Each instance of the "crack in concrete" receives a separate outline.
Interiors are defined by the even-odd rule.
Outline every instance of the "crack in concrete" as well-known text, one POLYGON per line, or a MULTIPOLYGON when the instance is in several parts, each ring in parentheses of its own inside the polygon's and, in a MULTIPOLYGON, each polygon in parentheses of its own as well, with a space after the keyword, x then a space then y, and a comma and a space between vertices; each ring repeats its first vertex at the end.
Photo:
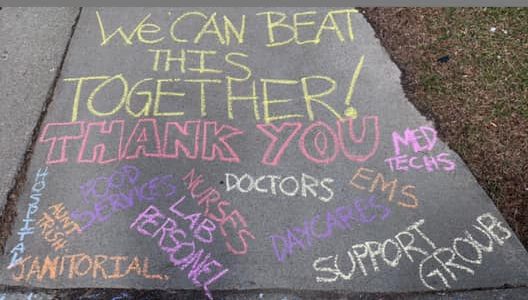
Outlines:
POLYGON ((27 173, 37 139, 40 133, 41 126, 47 114, 48 108, 53 99, 55 89, 63 69, 64 63, 70 47, 71 42, 83 8, 79 8, 78 13, 73 23, 67 43, 58 68, 52 83, 49 89, 41 110, 41 113, 34 128, 33 128, 31 140, 29 141, 24 154, 23 159, 18 168, 14 181, 14 183, 7 195, 7 201, 4 208, 2 216, 0 216, 0 254, 4 255, 5 249, 5 245, 9 236, 11 235, 12 227, 17 215, 17 204, 19 195, 25 184, 27 177, 27 173))

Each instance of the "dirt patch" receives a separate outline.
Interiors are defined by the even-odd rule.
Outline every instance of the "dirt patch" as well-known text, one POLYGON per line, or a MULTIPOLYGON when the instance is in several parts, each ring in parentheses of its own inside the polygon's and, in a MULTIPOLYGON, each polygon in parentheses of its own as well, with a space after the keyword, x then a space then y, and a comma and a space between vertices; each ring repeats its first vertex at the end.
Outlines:
POLYGON ((448 8, 369 8, 361 10, 373 27, 392 58, 402 71, 402 81, 408 98, 421 112, 434 121, 443 140, 462 157, 526 247, 528 247, 528 21, 528 8, 493 9, 487 8, 458 9, 448 8))

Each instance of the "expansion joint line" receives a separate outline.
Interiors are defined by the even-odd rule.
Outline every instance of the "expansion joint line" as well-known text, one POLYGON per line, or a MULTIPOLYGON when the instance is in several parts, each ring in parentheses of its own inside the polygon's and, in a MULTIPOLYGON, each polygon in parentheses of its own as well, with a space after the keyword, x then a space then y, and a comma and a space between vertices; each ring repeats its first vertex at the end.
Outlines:
POLYGON ((33 130, 31 139, 28 143, 22 161, 19 165, 13 184, 8 193, 6 204, 0 217, 0 254, 4 255, 5 249, 5 244, 8 238, 11 234, 13 224, 17 214, 16 204, 20 193, 21 193, 27 178, 27 173, 37 139, 40 133, 41 126, 47 114, 49 106, 53 99, 56 87, 59 79, 61 75, 65 60, 67 56, 73 37, 75 31, 82 12, 82 8, 79 8, 77 15, 74 20, 66 46, 62 55, 60 63, 53 80, 47 93, 46 98, 41 109, 41 113, 33 130))

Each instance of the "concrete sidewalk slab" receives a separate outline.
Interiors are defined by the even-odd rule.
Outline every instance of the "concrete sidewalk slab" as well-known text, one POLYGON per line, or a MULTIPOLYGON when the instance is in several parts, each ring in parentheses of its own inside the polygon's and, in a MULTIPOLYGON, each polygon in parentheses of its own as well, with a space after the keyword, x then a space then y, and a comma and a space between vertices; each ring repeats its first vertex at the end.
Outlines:
POLYGON ((0 278, 6 285, 36 288, 115 288, 178 291, 183 295, 200 291, 204 297, 256 290, 300 291, 308 293, 421 293, 426 291, 492 289, 506 286, 523 287, 528 283, 528 255, 458 155, 439 140, 433 126, 405 99, 398 72, 363 17, 353 9, 251 9, 247 8, 125 9, 84 9, 32 159, 23 196, 32 202, 19 205, 18 233, 9 238, 0 278))
POLYGON ((33 131, 42 112, 43 106, 59 68, 75 19, 79 13, 77 8, 10 8, 4 7, 0 12, 0 143, 0 168, 3 173, 0 179, 0 214, 5 206, 9 190, 14 187, 14 181, 28 145, 31 141, 33 131))

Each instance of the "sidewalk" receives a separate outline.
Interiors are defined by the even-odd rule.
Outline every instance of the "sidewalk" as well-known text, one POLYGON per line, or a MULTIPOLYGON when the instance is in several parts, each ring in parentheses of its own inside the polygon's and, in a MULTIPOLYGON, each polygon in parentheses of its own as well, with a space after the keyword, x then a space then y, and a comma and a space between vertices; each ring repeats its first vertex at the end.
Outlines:
MULTIPOLYGON (((31 152, 25 153, 31 148, 32 137, 38 135, 33 131, 40 121, 47 101, 51 100, 54 84, 59 72, 62 59, 79 10, 74 8, 55 9, 45 8, 4 8, 0 12, 0 68, 1 104, 0 151, 0 168, 4 171, 0 179, 0 212, 5 208, 6 200, 11 196, 16 198, 16 192, 15 181, 22 182, 24 178, 26 163, 31 157, 31 152)), ((7 234, 0 230, 0 238, 7 234)), ((9 205, 9 209, 14 210, 15 206, 9 205)), ((8 219, 1 222, 9 222, 8 219)))
POLYGON ((16 128, 16 139, 2 131, 7 177, 1 185, 6 198, 16 179, 22 186, 6 206, 2 227, 11 229, 0 264, 6 271, 0 273, 7 299, 23 297, 98 299, 188 298, 249 299, 393 298, 418 299, 475 299, 492 298, 521 299, 526 293, 528 262, 527 253, 459 156, 438 139, 435 128, 405 99, 399 73, 362 15, 350 10, 264 9, 83 9, 77 22, 78 9, 26 11, 7 8, 0 11, 2 33, 0 45, 7 45, 6 68, 1 68, 3 105, 13 98, 17 107, 2 109, 10 128, 16 128), (20 29, 12 19, 34 20, 20 29), (17 220, 7 226, 15 211, 17 220))

